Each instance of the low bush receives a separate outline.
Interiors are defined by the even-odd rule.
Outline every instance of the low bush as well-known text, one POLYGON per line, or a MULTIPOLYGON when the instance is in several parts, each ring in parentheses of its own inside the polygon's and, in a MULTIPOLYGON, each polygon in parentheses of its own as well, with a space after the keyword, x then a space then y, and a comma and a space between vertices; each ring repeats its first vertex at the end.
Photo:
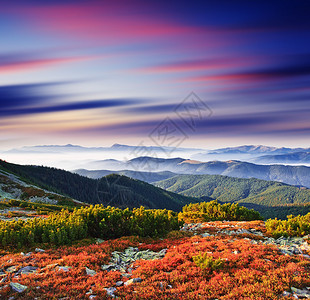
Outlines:
POLYGON ((287 216, 287 220, 270 219, 266 221, 266 226, 267 232, 271 234, 275 237, 284 236, 303 236, 309 234, 310 234, 310 213, 306 214, 308 215, 300 216, 301 215, 295 216, 291 215, 287 216))
POLYGON ((206 253, 200 253, 199 255, 195 256, 193 256, 193 260, 196 265, 196 266, 205 271, 209 271, 209 273, 212 273, 213 271, 221 269, 224 266, 225 260, 224 260, 220 258, 216 259, 212 257, 209 253, 205 252, 206 253))
POLYGON ((61 245, 70 244, 74 241, 87 237, 96 237, 105 239, 133 235, 154 237, 164 235, 170 231, 179 229, 182 223, 178 221, 178 217, 177 213, 167 210, 152 210, 142 207, 131 210, 111 207, 105 207, 100 204, 95 206, 83 207, 75 210, 71 213, 67 210, 63 210, 59 213, 50 214, 47 218, 36 218, 26 221, 22 220, 14 221, 0 221, 0 244, 3 246, 16 246, 33 245, 37 243, 49 243, 57 245, 61 245))
POLYGON ((182 211, 179 215, 179 219, 187 223, 199 222, 216 221, 228 220, 233 221, 242 221, 263 220, 260 214, 252 209, 248 209, 237 204, 226 203, 224 204, 220 204, 216 201, 211 201, 209 202, 203 202, 191 204, 184 206, 182 211))

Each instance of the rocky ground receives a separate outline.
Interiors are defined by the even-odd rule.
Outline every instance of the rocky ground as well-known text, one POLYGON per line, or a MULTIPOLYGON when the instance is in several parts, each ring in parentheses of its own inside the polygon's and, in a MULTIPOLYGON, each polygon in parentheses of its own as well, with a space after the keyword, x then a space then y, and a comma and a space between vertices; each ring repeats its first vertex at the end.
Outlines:
POLYGON ((18 207, 7 207, 9 208, 0 209, 0 220, 6 221, 19 220, 24 220, 33 219, 37 213, 36 211, 32 210, 23 210, 22 208, 18 207))
POLYGON ((282 238, 274 239, 267 234, 263 222, 224 222, 185 224, 179 233, 166 239, 145 241, 138 238, 120 239, 108 241, 97 239, 95 244, 86 246, 64 247, 57 249, 43 250, 39 248, 27 253, 5 254, 0 259, 0 296, 4 299, 105 299, 111 298, 128 299, 272 299, 280 298, 293 299, 310 298, 310 291, 307 287, 310 283, 310 262, 308 236, 301 238, 282 238), (206 253, 213 258, 218 258, 226 263, 221 271, 198 268, 193 262, 193 256, 206 253))

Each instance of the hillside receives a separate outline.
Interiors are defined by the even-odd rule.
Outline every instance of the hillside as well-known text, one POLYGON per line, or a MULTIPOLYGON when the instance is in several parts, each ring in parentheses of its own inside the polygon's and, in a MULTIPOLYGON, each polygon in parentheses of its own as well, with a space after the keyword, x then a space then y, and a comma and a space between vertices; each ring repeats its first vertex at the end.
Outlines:
POLYGON ((47 190, 62 194, 86 203, 95 204, 113 205, 119 207, 138 207, 142 205, 149 208, 165 208, 179 211, 182 206, 191 202, 197 202, 199 200, 166 191, 144 182, 115 174, 99 179, 92 179, 75 174, 62 170, 53 168, 38 166, 26 166, 8 163, 4 161, 0 160, 0 168, 5 171, 12 173, 29 183, 35 184, 47 190))
POLYGON ((167 179, 177 175, 176 173, 168 172, 170 171, 156 172, 146 172, 127 170, 116 171, 106 170, 95 170, 77 169, 79 170, 74 170, 73 172, 82 176, 83 176, 94 179, 98 179, 111 174, 116 174, 126 176, 135 179, 141 180, 150 183, 158 181, 167 179))
MULTIPOLYGON (((270 210, 270 207, 291 204, 297 205, 310 202, 310 189, 296 187, 277 182, 260 180, 255 178, 247 179, 236 178, 218 175, 180 175, 166 180, 154 183, 157 186, 182 195, 194 197, 202 197, 207 196, 218 200, 222 202, 238 202, 248 207, 253 208, 259 211, 264 215, 264 211, 270 210)), ((279 208, 273 212, 273 218, 279 209, 279 208)), ((301 208, 307 212, 303 206, 301 208)))
POLYGON ((80 202, 69 197, 64 196, 60 194, 52 192, 21 180, 18 176, 16 176, 11 173, 4 171, 3 168, 0 168, 0 200, 10 199, 14 199, 28 201, 34 203, 42 203, 54 205, 75 206, 79 206, 82 204, 80 202))

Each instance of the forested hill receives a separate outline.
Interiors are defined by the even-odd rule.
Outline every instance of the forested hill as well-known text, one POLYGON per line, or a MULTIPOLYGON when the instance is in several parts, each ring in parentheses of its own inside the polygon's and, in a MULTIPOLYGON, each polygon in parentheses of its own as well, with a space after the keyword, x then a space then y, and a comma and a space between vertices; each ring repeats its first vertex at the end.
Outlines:
POLYGON ((80 201, 93 204, 101 204, 122 207, 138 207, 142 205, 149 208, 165 208, 179 211, 186 204, 201 201, 198 199, 192 198, 166 191, 162 189, 141 181, 118 175, 112 174, 97 180, 85 177, 66 171, 54 168, 39 166, 28 166, 13 164, 0 160, 0 169, 15 174, 27 182, 38 186, 73 198, 80 201))
POLYGON ((223 202, 232 202, 249 203, 267 206, 272 206, 290 204, 310 203, 310 189, 306 188, 301 188, 277 182, 261 180, 253 178, 249 179, 236 178, 218 175, 180 175, 162 181, 156 182, 155 185, 173 192, 179 193, 186 196, 197 197, 211 197, 223 202))

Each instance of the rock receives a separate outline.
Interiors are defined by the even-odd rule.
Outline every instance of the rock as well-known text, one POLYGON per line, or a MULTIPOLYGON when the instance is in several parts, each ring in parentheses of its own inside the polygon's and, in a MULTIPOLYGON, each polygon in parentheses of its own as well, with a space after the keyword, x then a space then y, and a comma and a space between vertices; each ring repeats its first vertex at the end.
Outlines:
POLYGON ((91 295, 90 294, 89 299, 96 299, 97 296, 95 295, 91 295))
POLYGON ((111 287, 109 288, 105 288, 106 291, 108 296, 113 297, 111 298, 115 298, 116 297, 114 293, 115 293, 116 289, 115 287, 111 287))
POLYGON ((126 286, 141 282, 142 282, 142 279, 140 278, 134 278, 130 279, 123 284, 126 285, 126 286))
POLYGON ((17 266, 12 266, 6 269, 7 274, 8 273, 13 273, 17 271, 17 266))
POLYGON ((64 266, 60 266, 56 269, 58 269, 58 271, 68 272, 71 268, 72 267, 64 266))
POLYGON ((19 274, 28 274, 36 272, 36 270, 39 268, 31 266, 27 266, 22 268, 16 273, 19 274))
POLYGON ((105 242, 105 240, 98 238, 96 238, 96 244, 100 244, 104 242, 105 242))
POLYGON ((122 281, 117 281, 115 285, 117 287, 119 287, 123 285, 125 283, 122 281))
POLYGON ((201 233, 201 237, 205 237, 212 236, 208 233, 206 232, 202 234, 201 233))
POLYGON ((104 272, 106 270, 109 271, 115 268, 115 265, 113 264, 114 265, 110 264, 108 265, 102 265, 101 268, 104 272))
POLYGON ((5 286, 1 286, 0 289, 1 290, 6 288, 10 285, 3 285, 5 286))
POLYGON ((137 248, 132 247, 128 247, 128 248, 123 251, 125 252, 121 252, 117 251, 112 252, 112 256, 110 262, 110 264, 101 266, 101 269, 105 271, 119 271, 122 273, 131 273, 132 271, 133 263, 138 260, 142 259, 146 260, 161 259, 166 255, 167 249, 162 249, 161 251, 157 252, 152 251, 148 249, 148 250, 141 251, 137 248))
POLYGON ((46 251, 44 250, 39 248, 35 248, 35 252, 43 253, 46 251))
POLYGON ((286 255, 291 255, 289 256, 293 255, 293 253, 287 250, 283 249, 281 249, 281 252, 286 255))
POLYGON ((284 291, 282 295, 284 297, 290 297, 291 295, 291 293, 286 291, 284 291))
POLYGON ((10 286, 14 292, 22 293, 23 292, 28 288, 27 286, 19 284, 19 283, 12 282, 11 281, 10 286))
POLYGON ((6 276, 6 275, 5 271, 4 273, 2 269, 0 272, 0 277, 2 277, 6 276))
POLYGON ((88 289, 90 290, 85 294, 87 295, 91 295, 93 293, 92 289, 88 289))
POLYGON ((86 267, 85 268, 87 275, 93 276, 97 274, 96 271, 90 269, 86 267))
POLYGON ((310 293, 307 289, 303 289, 303 290, 293 287, 291 287, 292 293, 293 291, 295 295, 296 294, 299 297, 307 298, 310 299, 310 293))

